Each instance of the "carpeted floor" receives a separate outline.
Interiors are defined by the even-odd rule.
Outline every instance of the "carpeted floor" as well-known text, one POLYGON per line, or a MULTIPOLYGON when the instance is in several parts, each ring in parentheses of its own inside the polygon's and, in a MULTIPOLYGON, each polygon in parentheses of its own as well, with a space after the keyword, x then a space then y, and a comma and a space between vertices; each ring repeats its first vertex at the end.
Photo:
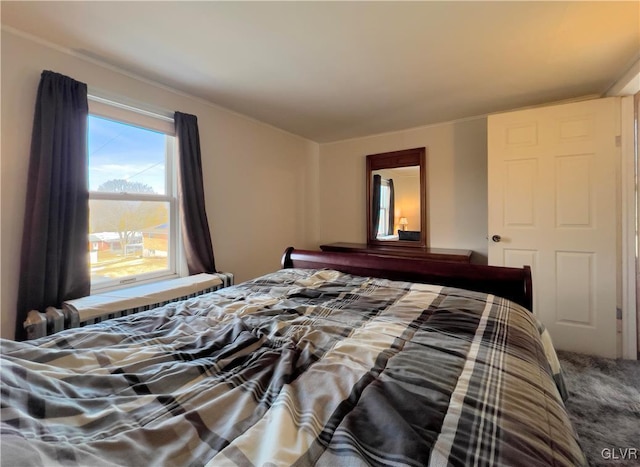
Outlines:
POLYGON ((573 424, 580 438, 581 445, 591 465, 632 466, 640 466, 640 361, 618 360, 600 358, 561 351, 557 352, 563 369, 567 386, 570 396, 565 404, 573 424))

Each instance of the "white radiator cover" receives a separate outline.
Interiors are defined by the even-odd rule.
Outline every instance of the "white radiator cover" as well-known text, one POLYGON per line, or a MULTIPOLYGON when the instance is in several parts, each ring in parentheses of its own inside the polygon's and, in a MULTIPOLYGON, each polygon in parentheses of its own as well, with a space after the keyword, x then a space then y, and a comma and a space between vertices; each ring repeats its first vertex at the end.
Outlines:
POLYGON ((201 295, 233 284, 233 273, 221 273, 209 274, 203 273, 195 275, 126 288, 80 298, 63 302, 61 311, 50 306, 44 314, 36 310, 30 311, 27 319, 24 324, 29 339, 34 339, 66 329, 92 324, 108 319, 136 313, 167 304, 168 303, 201 295))
POLYGON ((77 313, 81 323, 99 317, 130 309, 135 309, 159 303, 167 302, 178 297, 189 296, 199 292, 222 284, 222 280, 214 275, 202 273, 196 275, 125 288, 63 302, 62 307, 63 312, 77 313))

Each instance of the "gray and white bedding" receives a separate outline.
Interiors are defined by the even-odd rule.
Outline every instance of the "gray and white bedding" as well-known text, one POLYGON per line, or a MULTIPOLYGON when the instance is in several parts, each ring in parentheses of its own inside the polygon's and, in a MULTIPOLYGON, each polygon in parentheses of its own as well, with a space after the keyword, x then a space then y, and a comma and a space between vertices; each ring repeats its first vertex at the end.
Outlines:
POLYGON ((554 380, 534 317, 523 308, 499 297, 451 288, 352 276, 329 270, 289 269, 185 301, 28 342, 2 341, 1 465, 59 466, 393 465, 541 465, 572 466, 586 464, 554 380))

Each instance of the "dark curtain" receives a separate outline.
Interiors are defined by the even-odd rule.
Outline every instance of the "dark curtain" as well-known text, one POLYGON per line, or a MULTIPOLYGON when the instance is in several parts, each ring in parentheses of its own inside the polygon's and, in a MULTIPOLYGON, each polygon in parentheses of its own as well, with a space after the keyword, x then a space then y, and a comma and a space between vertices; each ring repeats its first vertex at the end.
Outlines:
POLYGON ((395 207, 395 199, 393 179, 388 180, 389 191, 390 193, 389 210, 388 227, 387 234, 392 235, 394 232, 395 207))
POLYGON ((90 295, 90 273, 88 253, 88 216, 89 212, 87 178, 87 119, 88 115, 87 86, 68 77, 49 71, 43 71, 38 89, 32 135, 22 247, 16 323, 16 339, 23 340, 27 337, 22 324, 31 309, 42 311, 49 306, 60 307, 63 301, 90 295))
POLYGON ((211 273, 216 272, 215 263, 208 222, 205 207, 200 145, 197 116, 175 112, 174 118, 179 151, 179 194, 181 206, 180 213, 181 225, 188 268, 191 275, 204 272, 211 273))
POLYGON ((372 238, 376 240, 378 233, 378 226, 380 218, 381 189, 381 181, 382 179, 380 175, 377 174, 373 176, 372 201, 372 224, 370 227, 372 231, 372 238))

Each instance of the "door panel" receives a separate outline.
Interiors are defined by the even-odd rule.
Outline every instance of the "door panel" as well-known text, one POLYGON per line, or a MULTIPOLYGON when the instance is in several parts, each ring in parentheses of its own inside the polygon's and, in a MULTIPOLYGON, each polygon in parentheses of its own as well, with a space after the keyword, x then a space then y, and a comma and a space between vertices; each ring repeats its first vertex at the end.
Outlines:
POLYGON ((504 206, 504 219, 505 225, 512 227, 533 227, 536 219, 535 213, 536 189, 537 160, 533 159, 527 159, 525 160, 515 160, 505 161, 506 168, 505 187, 505 193, 503 198, 504 206))
POLYGON ((572 325, 579 324, 593 327, 595 324, 594 320, 595 290, 594 282, 595 272, 595 254, 586 252, 556 252, 556 281, 557 285, 556 296, 557 313, 556 317, 557 323, 572 325))
POLYGON ((549 330, 557 348, 616 358, 617 242, 619 150, 614 139, 619 133, 619 98, 608 98, 493 115, 488 118, 489 264, 512 266, 531 265, 533 275, 534 311, 549 330), (491 241, 493 234, 501 237, 499 242, 491 241))
POLYGON ((595 228, 592 223, 593 213, 593 199, 591 194, 594 190, 591 185, 592 177, 592 155, 556 156, 555 178, 556 182, 556 228, 595 228))

